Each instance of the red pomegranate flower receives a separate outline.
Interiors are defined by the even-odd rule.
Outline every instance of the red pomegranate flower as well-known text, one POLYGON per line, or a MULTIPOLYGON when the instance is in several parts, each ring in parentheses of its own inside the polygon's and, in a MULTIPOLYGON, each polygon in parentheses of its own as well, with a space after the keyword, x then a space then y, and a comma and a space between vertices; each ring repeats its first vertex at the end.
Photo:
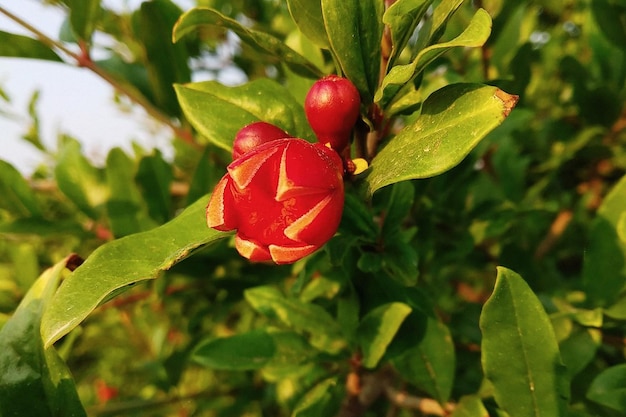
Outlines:
POLYGON ((265 143, 246 153, 229 165, 226 174, 216 186, 206 210, 207 223, 209 227, 222 231, 237 230, 235 245, 240 254, 253 261, 273 261, 278 264, 292 263, 317 250, 334 235, 341 219, 344 197, 342 161, 336 152, 321 144, 312 144, 299 138, 284 138, 265 143))

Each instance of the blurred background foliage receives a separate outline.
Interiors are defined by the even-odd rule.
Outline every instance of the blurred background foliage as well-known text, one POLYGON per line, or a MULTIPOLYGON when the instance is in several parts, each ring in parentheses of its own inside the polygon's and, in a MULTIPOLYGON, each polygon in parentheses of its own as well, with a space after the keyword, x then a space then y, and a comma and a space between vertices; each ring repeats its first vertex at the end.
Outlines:
MULTIPOLYGON (((459 165, 443 175, 382 188, 367 209, 371 219, 394 203, 399 227, 389 226, 383 231, 411 245, 398 245, 399 256, 417 263, 389 261, 363 246, 348 254, 341 252, 342 240, 334 241, 304 269, 250 265, 233 251, 226 238, 164 272, 159 280, 138 285, 99 309, 57 346, 75 378, 80 396, 90 416, 218 416, 288 415, 302 393, 328 371, 343 375, 349 372, 349 362, 328 361, 259 372, 209 369, 188 359, 200 340, 237 334, 272 324, 249 307, 242 294, 249 287, 271 284, 308 291, 304 297, 328 306, 347 276, 363 277, 353 285, 376 305, 377 276, 418 275, 420 294, 448 327, 454 343, 457 364, 452 400, 481 390, 481 383, 479 314, 494 285, 496 264, 509 267, 524 277, 551 315, 566 363, 569 355, 580 366, 572 382, 571 415, 619 415, 623 412, 587 399, 591 377, 609 366, 624 362, 626 318, 620 286, 609 286, 611 293, 593 290, 594 272, 582 268, 590 241, 603 239, 595 220, 604 197, 626 172, 626 4, 625 0, 478 0, 465 2, 449 22, 443 40, 462 32, 478 6, 486 9, 493 18, 493 33, 484 48, 455 48, 430 65, 420 81, 425 92, 459 81, 484 82, 521 97, 515 111, 459 165), (562 318, 566 312, 605 307, 610 311, 601 328, 562 318), (345 260, 344 271, 325 273, 326 253, 345 260), (581 326, 580 344, 562 326, 581 326), (323 272, 316 288, 309 279, 313 271, 323 272)), ((157 227, 212 189, 228 162, 230 156, 194 133, 181 112, 171 84, 215 78, 228 68, 236 68, 249 80, 270 77, 287 86, 300 102, 313 80, 300 77, 276 59, 238 42, 236 36, 218 27, 207 28, 172 45, 171 28, 183 10, 168 0, 147 1, 129 14, 118 14, 101 5, 95 10, 80 10, 73 0, 46 2, 67 11, 68 22, 78 13, 94 13, 80 34, 64 23, 56 40, 77 57, 98 46, 90 44, 93 31, 105 32, 116 40, 105 48, 109 56, 92 64, 116 88, 120 98, 146 107, 150 115, 171 128, 175 157, 166 160, 159 152, 135 147, 133 154, 111 149, 104 166, 97 166, 83 155, 79 139, 60 135, 56 149, 46 149, 39 138, 37 96, 30 110, 33 125, 23 138, 52 157, 28 179, 0 160, 0 326, 6 322, 41 271, 74 252, 85 258, 104 242, 157 227)), ((332 70, 332 57, 304 41, 290 17, 286 2, 275 0, 198 0, 198 5, 212 7, 254 29, 270 32, 326 70, 332 70)), ((370 227, 348 219, 341 228, 358 231, 370 227)), ((59 57, 35 52, 35 58, 55 60, 59 57)), ((370 415, 383 415, 384 407, 375 405, 370 415)), ((61 58, 72 64, 72 55, 58 50, 61 58)), ((410 47, 399 59, 410 60, 410 47)), ((419 415, 403 409, 398 415, 419 415)))

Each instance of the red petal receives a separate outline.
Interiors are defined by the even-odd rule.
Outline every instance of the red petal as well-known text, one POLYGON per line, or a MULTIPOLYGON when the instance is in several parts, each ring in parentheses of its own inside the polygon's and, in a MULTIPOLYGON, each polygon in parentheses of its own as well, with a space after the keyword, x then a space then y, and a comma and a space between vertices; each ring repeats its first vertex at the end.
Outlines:
POLYGON ((206 215, 207 225, 211 228, 222 231, 229 231, 237 228, 237 217, 235 209, 233 197, 229 185, 229 174, 223 176, 216 186, 211 196, 206 209, 206 215))
POLYGON ((238 252, 244 257, 252 261, 259 262, 272 260, 272 256, 270 254, 267 247, 264 246, 255 241, 244 238, 237 234, 235 238, 235 246, 238 252))
POLYGON ((287 246, 270 245, 269 250, 273 261, 278 264, 286 264, 293 263, 312 253, 320 247, 313 245, 294 246, 286 247, 287 246))
MULTIPOLYGON (((323 188, 307 186, 297 185, 296 181, 289 177, 288 172, 288 166, 294 163, 292 159, 288 159, 288 153, 290 146, 293 142, 287 145, 283 151, 281 158, 278 179, 278 184, 275 197, 276 201, 284 201, 290 198, 295 197, 320 193, 327 193, 328 189, 324 187, 323 188)), ((318 161, 312 160, 311 162, 318 163, 318 161)), ((320 168, 314 165, 312 168, 320 168)), ((293 169, 289 171, 293 173, 293 169)))
MULTIPOLYGON (((273 155, 279 151, 279 146, 264 146, 258 151, 252 151, 244 155, 239 159, 230 164, 227 169, 236 186, 241 190, 248 186, 264 163, 273 155)), ((267 143, 270 145, 281 143, 283 141, 275 141, 267 143)))

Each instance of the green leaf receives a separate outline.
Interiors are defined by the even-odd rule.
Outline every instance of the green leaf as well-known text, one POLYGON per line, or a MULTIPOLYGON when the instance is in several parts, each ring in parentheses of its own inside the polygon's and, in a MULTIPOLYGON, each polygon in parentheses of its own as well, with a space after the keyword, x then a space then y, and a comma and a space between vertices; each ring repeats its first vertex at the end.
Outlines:
POLYGON ((604 406, 618 411, 622 413, 626 413, 626 364, 619 364, 604 370, 593 380, 586 395, 588 399, 604 406))
POLYGON ((100 0, 72 0, 68 2, 70 9, 70 21, 73 32, 80 39, 89 42, 95 29, 100 12, 100 0))
POLYGON ((256 310, 267 317, 276 319, 299 333, 309 335, 311 345, 323 351, 335 354, 339 352, 344 348, 346 343, 343 337, 342 330, 338 324, 327 311, 318 305, 304 302, 294 298, 287 298, 275 288, 267 286, 262 286, 245 290, 244 295, 249 304, 256 310))
POLYGON ((383 16, 383 21, 390 29, 392 44, 392 50, 389 59, 388 68, 392 68, 395 61, 404 49, 419 23, 434 0, 396 0, 385 12, 383 16))
POLYGON ((53 348, 44 349, 40 332, 41 317, 60 280, 69 257, 44 272, 33 285, 24 298, 13 315, 0 330, 0 416, 34 416, 38 417, 69 416, 86 416, 77 394, 74 382, 65 364, 53 348))
POLYGON ((295 407, 291 417, 314 417, 335 415, 337 411, 338 400, 334 394, 338 387, 338 381, 336 377, 332 377, 324 380, 317 384, 302 397, 295 407))
POLYGON ((422 27, 419 31, 417 38, 416 44, 414 47, 416 52, 418 53, 425 47, 433 44, 438 41, 445 31, 447 22, 461 5, 465 0, 442 0, 435 8, 430 19, 426 19, 423 23, 422 27))
POLYGON ((434 398, 443 405, 448 401, 453 387, 455 370, 455 353, 451 335, 446 325, 429 315, 426 322, 426 330, 424 336, 418 344, 393 360, 394 365, 398 372, 408 381, 434 398))
POLYGON ((382 257, 382 267, 387 272, 390 277, 405 286, 412 286, 416 284, 418 279, 418 256, 414 247, 409 243, 404 242, 400 236, 386 243, 382 257))
POLYGON ((175 116, 180 115, 180 109, 173 86, 174 83, 183 83, 191 81, 191 74, 188 63, 189 55, 185 43, 173 44, 170 35, 173 27, 182 12, 177 6, 168 0, 144 1, 133 17, 135 30, 145 49, 148 75, 154 97, 155 103, 169 114, 175 116))
POLYGON ((6 57, 25 58, 46 60, 58 62, 62 62, 62 59, 52 50, 47 46, 38 40, 25 36, 0 31, 0 56, 6 57))
POLYGON ((87 235, 82 224, 78 221, 74 219, 60 220, 49 220, 39 217, 23 218, 10 222, 0 224, 0 233, 13 234, 28 234, 37 235, 41 237, 46 237, 64 234, 71 234, 79 236, 87 235))
POLYGON ((450 417, 484 417, 489 415, 489 414, 482 401, 480 397, 472 395, 461 397, 450 417))
POLYGON ((361 95, 361 100, 364 105, 371 103, 378 81, 380 70, 381 48, 381 42, 383 30, 382 16, 384 11, 382 1, 336 0, 322 0, 321 5, 325 25, 332 51, 341 68, 342 73, 354 83, 361 95))
POLYGON ((620 238, 618 233, 620 220, 626 211, 626 176, 624 176, 605 197, 591 225, 588 244, 585 249, 585 255, 583 267, 583 281, 587 294, 595 306, 608 306, 615 302, 626 282, 626 243, 620 238))
POLYGON ((216 338, 204 341, 197 346, 192 354, 191 359, 196 362, 211 369, 230 370, 236 371, 260 369, 272 359, 276 349, 273 338, 264 331, 254 331, 250 332, 223 338, 216 338))
POLYGON ((291 15, 294 21, 302 33, 317 45, 323 48, 329 48, 329 43, 324 24, 321 5, 321 0, 287 0, 288 8, 291 15))
POLYGON ((200 7, 189 10, 180 17, 173 30, 173 41, 178 42, 181 38, 204 25, 212 25, 222 27, 230 30, 239 36, 241 40, 249 45, 257 51, 265 54, 277 60, 286 64, 292 70, 300 75, 311 78, 320 78, 323 74, 318 68, 307 59, 299 54, 289 47, 279 39, 267 33, 247 28, 235 20, 224 15, 213 9, 200 7))
POLYGON ((205 221, 205 209, 208 199, 207 195, 196 202, 171 221, 153 230, 132 235, 104 244, 94 251, 81 266, 68 277, 55 295, 42 320, 42 333, 47 347, 68 333, 90 314, 95 308, 114 292, 140 281, 157 278, 160 272, 168 269, 190 255, 192 251, 228 235, 208 228, 205 221))
POLYGON ((408 83, 412 80, 425 69, 427 65, 449 50, 456 47, 480 47, 485 43, 491 32, 491 27, 492 23, 491 18, 485 10, 479 9, 475 14, 466 29, 456 38, 448 42, 433 45, 422 50, 411 63, 403 65, 395 65, 384 78, 381 86, 376 93, 374 100, 378 103, 381 108, 386 109, 394 100, 404 85, 408 83))
POLYGON ((362 350, 363 360, 363 366, 371 369, 376 367, 384 355, 387 348, 393 339, 405 318, 409 315, 412 310, 408 305, 398 302, 394 302, 379 306, 366 314, 361 321, 357 330, 357 338, 362 350))
POLYGON ((447 86, 436 91, 425 100, 421 114, 414 122, 406 126, 378 154, 371 163, 371 170, 366 179, 371 193, 387 185, 406 180, 431 177, 446 171, 458 164, 478 143, 482 138, 505 119, 517 102, 517 96, 510 95, 495 87, 472 84, 459 83, 447 86))
POLYGON ((591 4, 591 8, 593 15, 598 27, 608 41, 621 48, 626 44, 626 30, 623 19, 624 15, 624 9, 610 3, 606 0, 594 0, 591 4))
POLYGON ((109 192, 105 184, 102 173, 92 165, 81 153, 81 146, 79 142, 73 139, 66 137, 57 159, 57 164, 55 168, 55 176, 59 189, 82 211, 92 219, 98 219, 103 205, 107 200, 109 192))
POLYGON ((212 81, 175 86, 181 106, 186 117, 197 130, 212 143, 226 150, 231 152, 233 138, 240 129, 247 124, 260 120, 277 125, 292 135, 306 139, 313 137, 308 125, 302 104, 298 103, 285 87, 269 79, 259 79, 240 86, 234 87, 228 87, 212 81))
POLYGON ((569 383, 566 369, 562 363, 556 338, 550 321, 538 298, 519 275, 503 267, 498 267, 498 273, 493 293, 485 304, 480 319, 480 326, 483 336, 481 345, 483 370, 487 379, 493 384, 495 399, 499 406, 509 414, 517 417, 564 416, 569 394, 569 383))
MULTIPOLYGON (((111 229, 115 237, 120 237, 152 228, 158 225, 149 218, 146 208, 134 180, 135 174, 135 168, 134 163, 120 148, 115 148, 109 152, 106 163, 106 176, 110 191, 110 198, 106 201, 107 212, 111 229)), ((153 193, 156 189, 152 189, 153 193)))
POLYGON ((42 213, 36 198, 28 183, 23 177, 20 172, 7 162, 0 160, 0 197, 0 207, 7 210, 17 217, 39 217, 42 213))
POLYGON ((400 182, 395 184, 391 188, 391 192, 387 201, 384 213, 384 220, 382 228, 382 235, 387 242, 398 234, 402 228, 404 219, 407 217, 414 203, 415 192, 413 184, 409 182, 400 182))
POLYGON ((148 77, 148 72, 145 65, 135 62, 127 62, 120 56, 114 55, 101 60, 96 60, 95 64, 123 84, 125 89, 129 89, 132 94, 142 95, 154 103, 155 98, 148 77))
POLYGON ((154 154, 145 157, 141 159, 136 176, 136 180, 139 185, 139 188, 148 207, 149 216, 161 225, 172 217, 172 198, 170 188, 173 178, 172 166, 163 159, 160 151, 155 150, 154 154))

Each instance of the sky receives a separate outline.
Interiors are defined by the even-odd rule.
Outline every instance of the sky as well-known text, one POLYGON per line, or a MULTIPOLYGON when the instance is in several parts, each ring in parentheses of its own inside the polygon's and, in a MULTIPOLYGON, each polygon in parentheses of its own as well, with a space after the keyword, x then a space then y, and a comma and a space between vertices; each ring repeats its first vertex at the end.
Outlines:
MULTIPOLYGON (((0 99, 0 159, 11 163, 26 176, 30 175, 40 163, 49 162, 46 156, 32 145, 21 138, 31 124, 28 114, 28 103, 34 91, 39 91, 38 113, 40 118, 42 139, 46 147, 55 150, 58 134, 68 134, 81 142, 85 154, 97 164, 102 164, 110 148, 119 147, 131 152, 133 141, 148 149, 159 148, 167 155, 171 153, 170 132, 149 119, 141 109, 135 109, 129 114, 124 112, 113 102, 114 92, 110 86, 88 70, 58 63, 0 57, 0 86, 10 98, 8 103, 0 99)), ((0 0, 0 6, 17 15, 49 36, 56 39, 65 15, 55 7, 45 6, 37 0, 0 0)), ((133 9, 142 1, 136 0, 103 0, 103 4, 116 10, 133 9)), ((0 31, 30 35, 30 34, 0 13, 0 31)), ((185 11, 193 5, 193 0, 179 0, 179 4, 185 11)))

